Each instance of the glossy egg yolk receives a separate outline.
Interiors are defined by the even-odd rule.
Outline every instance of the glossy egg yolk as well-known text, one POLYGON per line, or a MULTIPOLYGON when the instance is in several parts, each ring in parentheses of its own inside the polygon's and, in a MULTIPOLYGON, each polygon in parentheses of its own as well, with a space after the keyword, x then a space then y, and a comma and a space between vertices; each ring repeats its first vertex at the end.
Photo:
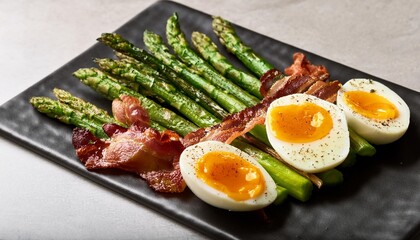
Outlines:
POLYGON ((203 155, 196 163, 196 169, 197 177, 203 181, 208 185, 226 194, 233 199, 239 201, 251 199, 261 195, 265 188, 264 177, 259 169, 244 159, 234 153, 221 151, 212 151, 203 155))
POLYGON ((347 104, 352 110, 360 114, 365 117, 372 119, 379 120, 386 120, 393 119, 398 117, 398 111, 394 104, 385 98, 373 92, 355 91, 350 91, 345 93, 344 92, 344 97, 347 104))
POLYGON ((293 143, 306 143, 321 139, 329 133, 333 126, 333 121, 331 116, 327 110, 313 103, 308 102, 300 105, 294 104, 274 107, 270 113, 270 126, 273 133, 276 138, 283 141, 293 143))

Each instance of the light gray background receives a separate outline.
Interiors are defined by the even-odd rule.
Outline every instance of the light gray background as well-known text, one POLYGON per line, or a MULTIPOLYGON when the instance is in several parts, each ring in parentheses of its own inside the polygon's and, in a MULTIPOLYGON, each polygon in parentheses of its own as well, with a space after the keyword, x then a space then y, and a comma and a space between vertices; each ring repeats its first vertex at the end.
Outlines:
MULTIPOLYGON (((277 0, 265 1, 182 0, 175 1, 210 14, 220 15, 237 24, 278 40, 304 49, 392 82, 420 91, 420 70, 418 66, 420 58, 420 2, 416 0, 402 1, 353 0, 341 1, 327 0, 323 1, 295 0, 281 1, 277 0)), ((55 164, 0 137, 0 239, 203 239, 202 235, 91 182, 70 171, 55 164)), ((0 0, 0 77, 2 86, 0 90, 0 105, 60 67, 95 43, 95 39, 103 32, 113 31, 156 1, 136 0, 114 1, 110 0, 44 1, 0 0)))

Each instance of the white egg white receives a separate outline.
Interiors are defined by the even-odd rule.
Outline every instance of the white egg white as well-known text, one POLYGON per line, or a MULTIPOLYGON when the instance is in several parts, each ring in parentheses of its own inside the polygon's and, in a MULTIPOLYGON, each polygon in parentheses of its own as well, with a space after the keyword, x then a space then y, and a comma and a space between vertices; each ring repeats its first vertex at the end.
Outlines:
POLYGON ((185 149, 180 157, 180 167, 181 173, 187 185, 196 196, 205 202, 216 207, 233 211, 249 211, 263 208, 271 204, 277 198, 276 185, 268 173, 259 164, 256 160, 246 153, 239 149, 230 145, 216 141, 207 141, 205 142, 201 142, 185 149), (255 198, 242 201, 238 201, 231 198, 226 194, 215 189, 206 184, 205 182, 198 178, 195 169, 197 160, 198 160, 205 154, 212 151, 222 151, 231 152, 241 157, 260 169, 261 172, 265 180, 265 189, 262 194, 255 198))
POLYGON ((376 81, 369 79, 351 79, 343 85, 341 89, 338 91, 337 100, 337 105, 344 110, 349 126, 352 129, 361 136, 371 143, 376 144, 387 144, 397 140, 407 131, 409 125, 410 111, 404 100, 396 93, 384 85, 376 81), (385 98, 392 103, 393 103, 398 110, 399 114, 397 118, 389 120, 374 120, 364 116, 352 110, 347 104, 343 96, 346 91, 358 91, 373 92, 385 98))
POLYGON ((336 106, 336 105, 313 96, 305 94, 294 94, 279 98, 272 102, 268 108, 266 120, 266 126, 268 138, 272 146, 281 157, 285 161, 296 168, 309 173, 315 173, 324 171, 335 167, 342 163, 348 155, 350 147, 349 133, 345 116, 342 110, 336 106), (270 113, 275 106, 300 105, 308 102, 316 104, 329 112, 333 121, 333 126, 328 135, 321 139, 305 143, 293 143, 281 140, 276 138, 270 125, 271 118, 270 113))

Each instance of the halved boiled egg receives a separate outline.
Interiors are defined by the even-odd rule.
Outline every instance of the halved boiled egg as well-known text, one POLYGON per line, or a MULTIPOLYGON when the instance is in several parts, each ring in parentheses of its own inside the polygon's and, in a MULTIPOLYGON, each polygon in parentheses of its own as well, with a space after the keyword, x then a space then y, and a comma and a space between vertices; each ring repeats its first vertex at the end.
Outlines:
POLYGON ((260 166, 256 160, 246 153, 235 147, 218 141, 205 141, 186 148, 182 153, 180 157, 180 167, 181 173, 187 185, 196 196, 205 202, 216 207, 234 211, 247 211, 260 209, 272 203, 277 198, 276 185, 265 169, 260 166))
POLYGON ((407 105, 401 97, 393 91, 381 83, 368 79, 351 79, 342 86, 337 95, 337 105, 344 110, 350 128, 368 141, 374 144, 386 144, 397 140, 405 133, 409 125, 410 111, 407 105))
POLYGON ((267 131, 268 138, 272 146, 285 161, 296 168, 311 173, 321 172, 333 168, 343 162, 349 153, 350 146, 349 133, 345 116, 342 110, 336 105, 311 95, 303 94, 291 94, 277 99, 271 103, 268 109, 265 123, 267 131))

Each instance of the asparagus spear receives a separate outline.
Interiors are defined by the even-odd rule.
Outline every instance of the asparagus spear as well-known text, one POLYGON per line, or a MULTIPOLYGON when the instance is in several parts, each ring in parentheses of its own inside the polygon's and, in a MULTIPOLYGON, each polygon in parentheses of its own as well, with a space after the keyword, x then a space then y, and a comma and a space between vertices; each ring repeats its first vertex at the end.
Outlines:
POLYGON ((47 97, 31 97, 30 102, 39 112, 43 113, 52 118, 58 119, 60 121, 64 123, 77 126, 88 130, 98 137, 103 138, 109 138, 103 130, 101 123, 93 120, 85 114, 76 110, 65 104, 47 97))
POLYGON ((73 96, 71 93, 61 89, 55 88, 53 90, 54 95, 57 97, 58 101, 67 105, 71 108, 75 110, 85 114, 90 119, 92 119, 101 123, 114 123, 126 127, 125 124, 119 122, 109 115, 107 111, 104 110, 97 107, 91 103, 87 102, 80 98, 73 96))
POLYGON ((149 113, 151 120, 158 123, 164 127, 175 131, 184 136, 190 132, 196 130, 197 126, 185 119, 179 116, 172 111, 161 106, 155 102, 142 95, 137 92, 123 86, 110 76, 95 68, 82 68, 73 73, 74 76, 80 79, 83 83, 87 85, 111 100, 118 98, 122 95, 130 95, 136 97, 140 100, 142 105, 149 113))
POLYGON ((353 130, 349 128, 350 136, 351 149, 353 149, 358 155, 363 156, 372 156, 376 153, 376 149, 368 142, 365 139, 360 136, 353 130))
POLYGON ((265 60, 259 56, 248 46, 244 44, 237 34, 230 22, 220 17, 214 16, 212 23, 213 30, 218 37, 220 41, 227 49, 227 50, 236 55, 239 60, 250 70, 258 77, 260 77, 269 70, 274 69, 274 66, 273 66, 265 60))
MULTIPOLYGON (((162 72, 168 71, 173 71, 186 81, 193 87, 199 89, 209 96, 230 113, 240 111, 245 105, 243 104, 233 96, 215 87, 200 76, 194 73, 183 64, 177 60, 175 56, 171 55, 165 45, 163 44, 156 46, 153 41, 147 47, 153 52, 155 56, 150 55, 145 51, 134 46, 134 45, 117 34, 103 33, 98 40, 106 45, 139 61, 148 63, 149 65, 157 67, 162 72)), ((148 43, 145 38, 146 45, 148 43)), ((162 43, 161 38, 159 43, 162 43)))
POLYGON ((97 59, 96 61, 103 70, 112 74, 138 83, 143 87, 151 91, 156 94, 168 104, 175 108, 187 118, 200 127, 204 127, 213 126, 221 121, 194 101, 182 93, 174 86, 166 82, 161 78, 156 76, 146 75, 137 70, 130 65, 121 61, 117 61, 110 59, 97 59))
POLYGON ((179 23, 177 14, 175 13, 167 20, 166 31, 166 35, 168 42, 172 47, 175 53, 179 56, 181 60, 189 66, 197 70, 204 77, 209 81, 215 85, 227 91, 238 98, 240 100, 248 107, 253 106, 259 103, 259 99, 250 94, 218 73, 217 71, 201 58, 194 50, 190 48, 188 43, 183 32, 181 31, 179 23))
POLYGON ((243 88, 252 94, 260 99, 264 98, 263 97, 260 92, 260 88, 261 84, 259 80, 253 76, 234 67, 225 56, 220 53, 215 43, 208 36, 203 33, 197 32, 192 32, 192 41, 195 47, 203 58, 213 66, 220 73, 224 76, 230 79, 243 88))

